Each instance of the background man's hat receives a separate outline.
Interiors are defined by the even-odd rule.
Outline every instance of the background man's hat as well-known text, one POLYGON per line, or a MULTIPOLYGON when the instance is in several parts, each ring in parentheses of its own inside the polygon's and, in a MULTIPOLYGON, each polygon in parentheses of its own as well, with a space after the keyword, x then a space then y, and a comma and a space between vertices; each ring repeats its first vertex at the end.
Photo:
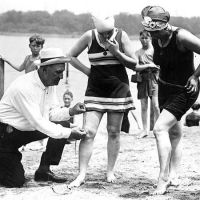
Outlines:
POLYGON ((62 50, 58 48, 47 48, 42 50, 41 50, 40 54, 41 64, 40 62, 39 66, 43 66, 57 64, 70 62, 71 58, 65 56, 62 50))

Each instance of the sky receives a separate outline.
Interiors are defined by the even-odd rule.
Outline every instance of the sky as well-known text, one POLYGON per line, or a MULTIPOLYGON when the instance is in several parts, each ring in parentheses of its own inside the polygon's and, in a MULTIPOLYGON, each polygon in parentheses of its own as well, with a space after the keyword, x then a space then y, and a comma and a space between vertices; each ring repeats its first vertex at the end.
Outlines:
POLYGON ((90 12, 99 14, 119 14, 120 12, 124 12, 132 14, 139 14, 144 7, 148 5, 159 5, 169 12, 171 16, 178 16, 187 17, 200 16, 199 0, 190 0, 186 1, 182 0, 0 0, 0 13, 2 13, 10 10, 23 11, 29 11, 44 10, 52 13, 57 10, 68 10, 76 14, 85 13, 90 12))

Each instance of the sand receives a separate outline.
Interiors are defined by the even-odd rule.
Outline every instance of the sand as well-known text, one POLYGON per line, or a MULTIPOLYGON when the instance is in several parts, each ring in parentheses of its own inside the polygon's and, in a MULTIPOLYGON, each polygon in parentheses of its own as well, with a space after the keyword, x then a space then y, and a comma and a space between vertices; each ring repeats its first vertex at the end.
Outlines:
MULTIPOLYGON (((43 199, 47 200, 51 199, 60 200, 95 200, 127 200, 131 199, 144 200, 200 200, 200 149, 199 145, 200 137, 200 127, 191 127, 193 128, 184 127, 183 150, 183 157, 181 167, 180 176, 181 184, 177 187, 169 187, 167 193, 164 195, 152 196, 148 193, 153 191, 156 186, 156 181, 159 170, 159 166, 156 145, 154 136, 151 133, 149 137, 142 139, 137 139, 138 130, 131 129, 129 134, 121 133, 121 147, 118 159, 115 168, 117 178, 117 182, 112 184, 105 181, 106 165, 107 161, 106 150, 107 134, 102 127, 95 139, 94 151, 91 159, 89 165, 87 178, 85 184, 79 188, 75 188, 70 191, 70 193, 63 195, 56 194, 52 191, 51 186, 59 184, 47 183, 38 183, 33 180, 34 173, 38 166, 42 152, 43 151, 37 151, 25 150, 23 153, 23 159, 22 161, 26 172, 27 182, 23 188, 12 189, 0 187, 0 199, 5 200, 39 200, 43 199)), ((65 147, 62 159, 59 165, 51 168, 56 174, 67 178, 66 184, 70 183, 76 176, 78 172, 78 156, 77 151, 79 142, 77 142, 76 151, 75 148, 75 143, 70 144, 65 147)))

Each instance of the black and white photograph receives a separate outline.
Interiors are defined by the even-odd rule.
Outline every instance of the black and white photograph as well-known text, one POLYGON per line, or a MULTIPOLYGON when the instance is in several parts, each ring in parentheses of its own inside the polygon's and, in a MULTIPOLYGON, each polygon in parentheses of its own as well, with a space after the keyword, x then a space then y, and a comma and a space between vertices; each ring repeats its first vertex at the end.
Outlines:
POLYGON ((188 1, 142 0, 138 1, 128 0, 123 1, 69 0, 0 0, 1 5, 0 10, 0 200, 133 200, 200 200, 200 89, 200 23, 199 0, 188 1))

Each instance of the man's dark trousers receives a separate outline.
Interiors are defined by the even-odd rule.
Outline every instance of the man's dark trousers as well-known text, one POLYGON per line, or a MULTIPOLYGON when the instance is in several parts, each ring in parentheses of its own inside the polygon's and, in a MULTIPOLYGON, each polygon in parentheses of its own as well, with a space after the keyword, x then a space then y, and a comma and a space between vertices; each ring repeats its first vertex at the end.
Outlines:
MULTIPOLYGON (((48 137, 48 136, 38 131, 20 131, 6 124, 0 123, 0 184, 7 187, 22 187, 25 182, 24 169, 22 163, 21 164, 22 154, 17 150, 22 146, 32 142, 40 140, 48 137)), ((60 161, 66 140, 67 139, 57 139, 49 138, 47 143, 46 150, 42 155, 40 165, 58 165, 60 161)), ((54 122, 60 124, 65 127, 69 127, 69 122, 65 121, 66 122, 54 122)))

